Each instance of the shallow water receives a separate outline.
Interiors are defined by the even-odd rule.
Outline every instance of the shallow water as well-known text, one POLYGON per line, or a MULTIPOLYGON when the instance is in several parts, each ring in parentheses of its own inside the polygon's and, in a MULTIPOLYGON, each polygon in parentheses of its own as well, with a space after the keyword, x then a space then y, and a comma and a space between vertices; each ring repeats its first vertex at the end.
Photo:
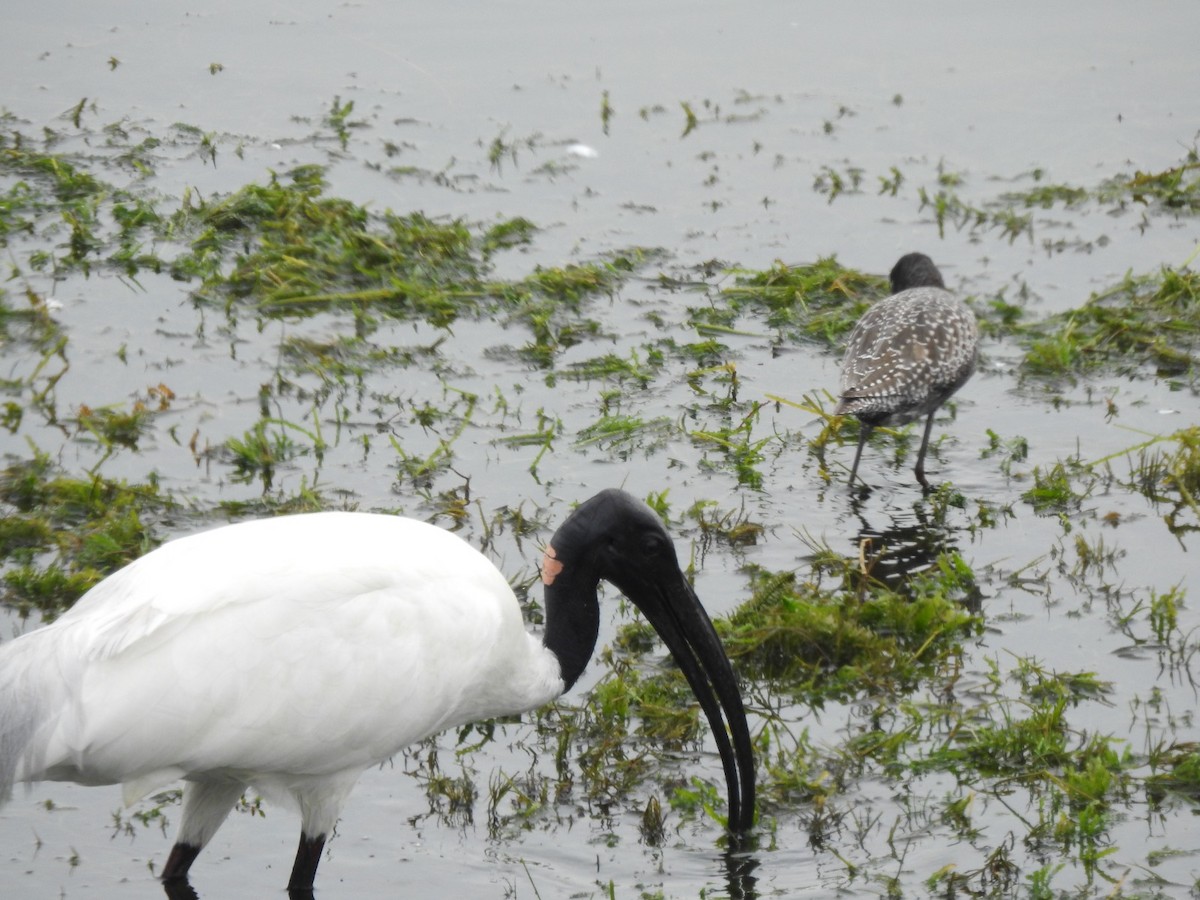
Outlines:
MULTIPOLYGON (((186 142, 166 145, 151 186, 165 196, 228 191, 307 162, 329 163, 330 194, 385 208, 485 222, 522 215, 544 227, 530 249, 498 258, 503 277, 635 246, 665 248, 672 273, 713 261, 755 269, 834 254, 846 265, 881 273, 911 248, 931 253, 954 288, 979 298, 1027 289, 1035 317, 1075 307, 1124 275, 1182 263, 1196 247, 1195 219, 1084 208, 1038 212, 1032 238, 938 227, 916 197, 943 170, 963 174, 960 196, 982 205, 1042 169, 1050 181, 1092 186, 1115 174, 1172 167, 1197 140, 1200 10, 1194 3, 849 4, 492 4, 160 3, 130 15, 121 4, 76 2, 9 9, 0 38, 1 105, 38 132, 43 125, 73 133, 59 115, 88 96, 90 121, 163 136, 178 121, 218 136, 215 166, 186 142), (334 97, 354 100, 356 128, 345 151, 316 125, 334 97), (864 170, 863 190, 827 202, 813 178, 854 166, 864 170), (906 176, 896 197, 876 192, 892 165, 906 176), (518 149, 492 167, 487 149, 498 136, 518 149), (599 111, 604 91, 616 112, 605 135, 599 111), (698 113, 700 127, 685 136, 684 101, 698 113), (418 175, 389 175, 394 165, 416 166, 418 175)), ((1197 396, 1151 377, 1113 378, 1052 390, 1016 378, 1019 347, 989 340, 981 369, 937 427, 929 477, 953 482, 968 504, 951 518, 948 538, 981 577, 987 633, 968 648, 963 691, 1024 655, 1060 671, 1096 671, 1115 685, 1107 703, 1090 703, 1071 720, 1081 730, 1126 736, 1134 753, 1154 737, 1197 742, 1191 664, 1166 668, 1153 645, 1132 646, 1098 596, 1101 580, 1121 585, 1132 600, 1182 585, 1181 633, 1199 627, 1194 537, 1175 540, 1145 498, 1118 488, 1085 499, 1070 527, 1020 501, 1031 471, 1077 453, 1091 461, 1198 420, 1197 396), (1114 570, 1080 579, 1063 572, 1077 534, 1116 549, 1114 570), (988 432, 1029 438, 1030 456, 1007 478, 983 452, 988 432), (997 528, 969 529, 981 506, 1013 509, 997 528)), ((923 496, 883 444, 866 450, 862 470, 875 488, 865 499, 822 481, 803 443, 820 425, 793 407, 767 408, 755 436, 779 435, 764 461, 762 491, 741 487, 712 451, 674 431, 660 445, 624 447, 559 441, 531 474, 535 450, 496 443, 503 430, 529 430, 539 408, 554 411, 570 436, 598 419, 596 384, 545 376, 500 351, 525 341, 518 327, 459 321, 439 351, 459 389, 518 397, 511 415, 481 411, 455 448, 456 464, 482 508, 546 506, 554 517, 601 486, 622 485, 640 497, 667 487, 676 517, 701 498, 747 512, 768 531, 753 548, 714 547, 697 559, 697 592, 715 616, 745 600, 744 564, 805 569, 809 534, 850 556, 861 534, 925 534, 923 496)), ((576 810, 569 819, 492 837, 482 818, 460 828, 429 815, 425 791, 404 759, 363 776, 318 875, 319 896, 569 897, 736 896, 714 826, 669 819, 665 849, 639 842, 639 810, 576 810)), ((57 301, 71 340, 70 369, 56 387, 59 408, 125 403, 152 383, 167 382, 179 398, 149 441, 104 463, 104 474, 139 481, 155 470, 166 487, 205 502, 255 499, 262 485, 237 483, 220 461, 198 461, 166 429, 217 445, 258 421, 258 387, 275 372, 281 338, 302 332, 331 338, 354 327, 332 316, 264 327, 196 312, 182 283, 145 276, 140 290, 104 272, 60 282, 34 275, 30 286, 57 301)), ((939 799, 954 788, 944 775, 900 785, 864 779, 846 805, 879 823, 825 851, 810 846, 804 807, 785 815, 751 859, 758 896, 883 895, 885 877, 897 878, 905 896, 926 896, 925 880, 947 864, 971 869, 1006 839, 1014 813, 994 798, 978 798, 982 837, 960 842, 936 820, 906 833, 903 853, 889 852, 888 828, 923 796, 939 799)), ((162 864, 171 842, 153 827, 113 837, 119 790, 41 784, 0 811, 0 897, 161 897, 147 863, 162 864)), ((313 482, 366 508, 427 509, 410 485, 397 485, 393 457, 382 439, 365 454, 355 437, 389 420, 370 400, 371 389, 446 402, 440 378, 409 367, 340 400, 354 413, 321 462, 307 456, 276 474, 281 495, 313 482)), ((1113 828, 1109 877, 1182 898, 1200 873, 1194 806, 1131 808, 1113 828), (1151 866, 1150 852, 1181 849, 1151 866)), ((282 888, 298 830, 291 812, 271 807, 265 819, 234 815, 193 869, 201 897, 258 896, 282 888)), ((779 344, 763 322, 726 338, 744 398, 790 397, 836 386, 838 359, 812 346, 779 344)), ((608 351, 623 356, 664 334, 691 341, 685 307, 701 302, 695 292, 674 292, 636 278, 595 314, 611 337, 565 351, 558 370, 608 351)), ((621 399, 626 413, 674 418, 695 403, 682 360, 667 360, 667 373, 621 399)), ((97 448, 32 420, 0 440, 6 458, 27 458, 30 438, 76 473, 96 464, 97 448)), ((524 767, 517 725, 469 759, 479 778, 524 767)), ((815 742, 836 743, 863 723, 860 710, 794 711, 815 742)), ((430 327, 385 323, 372 337, 379 346, 421 347, 444 335, 430 327)), ((537 552, 501 537, 492 552, 506 575, 528 574, 537 552)), ((1055 887, 1100 897, 1114 888, 1068 869, 1055 887)), ((683 769, 721 781, 713 751, 683 769)), ((405 433, 405 448, 436 447, 436 436, 405 433)), ((601 669, 595 664, 570 699, 581 700, 601 669)), ((1046 862, 1013 847, 1026 871, 1046 862)), ((844 466, 853 458, 850 444, 829 451, 844 466)), ((697 536, 679 528, 680 555, 697 536)), ((479 521, 467 521, 464 536, 479 539, 479 521)))

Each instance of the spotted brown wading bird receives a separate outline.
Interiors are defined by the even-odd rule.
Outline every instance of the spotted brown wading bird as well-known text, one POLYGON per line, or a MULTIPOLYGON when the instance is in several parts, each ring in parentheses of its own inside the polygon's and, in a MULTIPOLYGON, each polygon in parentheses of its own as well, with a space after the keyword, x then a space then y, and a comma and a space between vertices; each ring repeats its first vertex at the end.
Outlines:
POLYGON ((923 416, 927 418, 914 472, 919 483, 928 490, 924 464, 935 413, 970 378, 976 366, 979 338, 975 315, 957 298, 946 289, 940 272, 928 256, 918 253, 903 255, 890 272, 892 295, 876 303, 861 317, 851 333, 843 361, 839 401, 834 415, 853 414, 860 422, 859 439, 848 483, 853 484, 865 443, 876 426, 904 425, 923 416))
POLYGON ((290 796, 300 807, 301 834, 288 889, 308 897, 325 843, 360 773, 429 735, 475 720, 533 710, 572 688, 590 660, 599 634, 598 582, 607 579, 641 610, 671 651, 710 723, 728 784, 728 828, 737 836, 753 824, 755 781, 748 725, 734 674, 709 618, 679 567, 672 541, 653 511, 626 493, 607 489, 579 506, 551 537, 543 562, 545 628, 541 639, 527 632, 518 602, 506 579, 481 553, 443 529, 413 519, 365 513, 325 512, 238 523, 169 542, 102 581, 52 624, 0 645, 0 801, 21 781, 59 780, 91 785, 122 783, 128 804, 178 779, 185 781, 180 832, 161 873, 171 896, 189 896, 189 867, 249 785, 269 796, 290 796))

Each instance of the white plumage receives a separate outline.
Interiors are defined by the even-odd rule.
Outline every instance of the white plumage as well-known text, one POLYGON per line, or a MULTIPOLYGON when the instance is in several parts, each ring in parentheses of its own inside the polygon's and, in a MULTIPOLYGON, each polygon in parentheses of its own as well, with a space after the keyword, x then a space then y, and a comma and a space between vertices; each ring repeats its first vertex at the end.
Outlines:
MULTIPOLYGON (((43 779, 123 785, 126 803, 186 777, 184 815, 166 877, 185 878, 192 860, 214 833, 248 784, 267 795, 292 797, 301 809, 302 837, 292 887, 311 887, 322 845, 359 773, 420 739, 468 721, 529 710, 561 694, 579 674, 564 667, 565 651, 528 633, 509 583, 483 555, 449 532, 422 522, 386 515, 328 512, 235 524, 170 542, 104 580, 54 623, 0 646, 0 799, 7 797, 14 782, 43 779)), ((597 635, 587 627, 597 579, 609 575, 590 549, 574 546, 565 524, 552 541, 558 563, 580 573, 560 600, 547 587, 547 615, 571 624, 579 614, 585 626, 568 628, 585 665, 597 635)), ((628 496, 610 491, 582 506, 566 524, 583 517, 587 541, 613 527, 607 516, 627 530, 628 496)), ((676 572, 643 573, 651 584, 683 577, 676 572)))

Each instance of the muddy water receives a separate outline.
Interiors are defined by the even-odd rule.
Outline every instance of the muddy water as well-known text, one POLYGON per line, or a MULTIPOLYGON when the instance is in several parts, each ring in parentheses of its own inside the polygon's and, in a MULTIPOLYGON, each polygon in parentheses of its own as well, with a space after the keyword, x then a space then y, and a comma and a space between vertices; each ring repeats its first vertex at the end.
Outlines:
MULTIPOLYGON (((499 259, 502 276, 636 246, 664 248, 674 273, 711 261, 756 268, 836 254, 847 265, 882 273, 907 249, 929 251, 954 287, 979 298, 1025 290, 1035 317, 1073 307, 1122 276, 1184 261, 1198 239, 1194 220, 1085 208, 1038 212, 1033 237, 938 227, 917 196, 944 172, 960 174, 959 195, 982 205, 1041 169, 1050 181, 1092 186, 1116 173, 1172 167, 1197 140, 1200 10, 1193 4, 952 4, 494 4, 160 3, 131 15, 121 3, 20 4, 0 32, 0 103, 36 133, 44 126, 71 132, 59 115, 87 96, 91 121, 163 137, 179 122, 216 136, 216 165, 187 142, 166 145, 151 186, 166 196, 227 191, 306 162, 329 164, 330 193, 385 208, 484 221, 524 215, 545 228, 531 249, 499 259), (344 150, 318 124, 335 97, 354 101, 357 127, 344 150), (822 171, 863 170, 862 190, 830 201, 813 184, 822 171), (895 197, 877 191, 893 165, 906 177, 895 197), (498 137, 517 149, 492 166, 487 150, 498 137), (605 132, 599 111, 605 91, 615 112, 605 132), (700 124, 686 136, 685 102, 700 124)), ((933 480, 951 479, 968 503, 950 522, 949 539, 980 576, 988 631, 968 656, 966 685, 1021 654, 1061 671, 1098 671, 1115 685, 1108 704, 1090 704, 1075 727, 1127 737, 1135 753, 1150 736, 1198 741, 1189 668, 1165 672, 1152 648, 1132 648, 1089 583, 1068 578, 1057 568, 1078 534, 1117 550, 1104 579, 1139 597, 1180 584, 1190 600, 1180 614, 1183 633, 1199 626, 1194 539, 1174 540, 1146 500, 1117 488, 1088 498, 1067 526, 1020 501, 1031 471, 1077 453, 1090 461, 1197 420, 1197 397, 1146 376, 1047 389, 1017 380, 1018 347, 991 340, 928 468, 933 480), (1030 456, 1007 476, 983 452, 988 432, 1029 438, 1030 456), (969 529, 981 506, 1013 510, 996 528, 969 529), (1154 691, 1160 703, 1146 720, 1141 712, 1154 691), (1108 512, 1124 524, 1104 531, 1108 512)), ((561 439, 531 474, 534 450, 495 443, 503 427, 529 428, 541 408, 561 418, 568 437, 598 419, 597 384, 559 378, 554 385, 504 352, 527 336, 499 322, 459 323, 440 349, 459 389, 514 398, 516 422, 483 412, 456 446, 456 466, 485 510, 536 504, 556 515, 600 486, 620 484, 640 496, 667 488, 676 517, 701 498, 746 511, 768 531, 754 548, 709 550, 698 564, 697 591, 716 615, 746 598, 743 564, 804 569, 809 534, 850 555, 862 534, 913 535, 927 508, 908 471, 877 446, 862 464, 875 489, 864 500, 822 480, 803 443, 818 425, 791 407, 770 408, 754 436, 778 435, 762 463, 763 490, 741 487, 708 449, 676 432, 660 445, 603 446, 561 439)), ((362 778, 318 880, 322 896, 545 897, 727 896, 736 892, 712 827, 684 823, 661 850, 639 843, 636 809, 573 818, 494 838, 481 823, 456 826, 432 817, 413 762, 403 758, 362 778)), ((216 445, 258 420, 258 387, 272 378, 282 338, 302 332, 329 339, 353 327, 333 317, 265 326, 199 314, 187 300, 188 286, 146 276, 140 290, 105 273, 58 283, 34 273, 30 286, 57 301, 71 340, 71 367, 57 388, 59 406, 125 404, 148 385, 166 381, 181 399, 140 451, 106 461, 104 474, 141 481, 153 470, 168 488, 204 502, 253 499, 262 492, 169 439, 166 427, 216 445)), ((0 812, 0 896, 160 897, 147 864, 163 862, 170 840, 153 827, 112 835, 118 790, 39 785, 0 812)), ((864 782, 849 803, 883 823, 836 847, 860 872, 809 844, 803 808, 783 817, 752 861, 759 896, 877 895, 894 876, 907 896, 925 896, 924 880, 947 864, 971 869, 1006 839, 1011 811, 980 799, 980 839, 953 843, 936 827, 909 833, 901 860, 888 848, 887 829, 913 808, 894 784, 864 782)), ((261 896, 282 887, 296 837, 291 813, 271 807, 265 819, 234 815, 196 866, 196 887, 204 897, 261 896)), ((276 475, 282 495, 314 481, 364 507, 425 511, 412 485, 398 485, 385 441, 365 453, 356 438, 387 416, 349 395, 354 417, 321 462, 306 456, 276 475)), ((779 346, 763 322, 726 342, 745 398, 792 397, 836 385, 837 359, 811 346, 779 346)), ((685 308, 705 300, 635 279, 596 313, 609 338, 568 350, 559 368, 609 351, 621 356, 665 335, 690 341, 685 308)), ((1188 808, 1131 809, 1113 831, 1112 878, 1148 865, 1151 850, 1195 848, 1200 833, 1188 808)), ((621 400, 628 414, 672 417, 695 404, 683 361, 668 361, 665 375, 621 400)), ((30 438, 76 473, 96 464, 96 448, 29 421, 20 434, 0 436, 0 453, 24 459, 30 438)), ((795 710, 815 741, 836 744, 855 723, 853 709, 795 710)), ((377 373, 371 390, 439 400, 442 386, 428 372, 377 373)), ((477 778, 529 764, 507 749, 523 726, 469 759, 477 778)), ((1198 863, 1189 852, 1155 865, 1164 896, 1186 896, 1198 863)), ((381 328, 372 338, 382 346, 423 347, 444 334, 406 324, 381 328)), ((513 578, 530 572, 536 552, 501 538, 496 563, 513 578)), ((953 786, 928 777, 911 788, 938 799, 953 786)), ((712 753, 694 771, 719 782, 712 753)), ((1056 884, 1075 890, 1084 880, 1071 869, 1056 884)), ((1046 862, 1032 853, 1019 859, 1028 872, 1046 862)), ((688 429, 722 424, 711 412, 688 429)), ((830 451, 848 465, 852 446, 830 451)), ((1079 891, 1107 894, 1103 880, 1079 891)))

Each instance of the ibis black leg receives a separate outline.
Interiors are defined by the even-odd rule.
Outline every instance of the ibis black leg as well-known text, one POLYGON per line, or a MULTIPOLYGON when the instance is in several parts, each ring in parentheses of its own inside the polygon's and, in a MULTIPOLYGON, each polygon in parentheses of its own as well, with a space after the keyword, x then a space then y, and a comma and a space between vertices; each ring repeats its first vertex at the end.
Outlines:
POLYGON ((927 492, 931 489, 925 475, 924 467, 924 463, 936 410, 928 415, 920 448, 915 469, 915 474, 918 481, 927 492))
POLYGON ((312 837, 302 833, 288 887, 289 891, 306 891, 312 888, 326 838, 324 834, 312 837))
POLYGON ((161 879, 165 882, 186 881, 189 869, 191 865, 200 852, 201 847, 185 843, 176 843, 172 848, 161 874, 161 879))
POLYGON ((195 890, 186 879, 162 881, 163 890, 167 900, 199 900, 199 896, 195 890))

